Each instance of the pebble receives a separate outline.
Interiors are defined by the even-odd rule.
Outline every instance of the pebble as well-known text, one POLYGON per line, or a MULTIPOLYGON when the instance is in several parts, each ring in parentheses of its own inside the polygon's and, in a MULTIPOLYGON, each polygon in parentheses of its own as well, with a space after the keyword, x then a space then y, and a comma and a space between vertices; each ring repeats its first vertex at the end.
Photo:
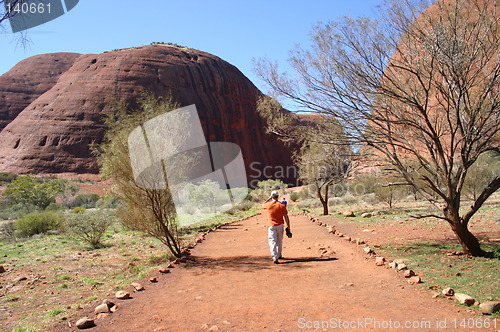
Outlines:
POLYGON ((460 293, 455 293, 455 298, 459 303, 468 305, 469 306, 474 304, 475 303, 475 299, 470 296, 466 294, 460 293))
POLYGON ((349 211, 344 211, 343 214, 344 217, 355 217, 355 215, 353 211, 347 210, 349 211))
POLYGON ((407 265, 405 264, 397 264, 396 268, 397 268, 398 271, 401 271, 407 269, 407 265))
POLYGON ((410 269, 411 270, 406 270, 404 273, 404 277, 407 278, 409 278, 415 276, 415 275, 414 271, 410 269))
POLYGON ((483 314, 490 314, 490 315, 496 312, 500 311, 500 302, 496 301, 486 301, 488 302, 481 303, 479 306, 483 314))
POLYGON ((383 266, 385 263, 385 258, 380 256, 379 256, 375 258, 375 264, 378 266, 383 266))
POLYGON ((141 291, 145 289, 144 288, 143 285, 137 282, 132 282, 131 284, 133 288, 137 291, 141 291))
POLYGON ((125 291, 118 291, 117 293, 116 291, 115 297, 118 299, 129 299, 131 297, 130 293, 129 293, 125 291))
POLYGON ((103 313, 107 313, 109 312, 109 308, 107 304, 104 303, 97 306, 94 311, 96 315, 97 314, 103 313))
POLYGON ((418 276, 413 276, 408 279, 408 282, 413 285, 414 284, 422 283, 421 282, 421 278, 418 276))
POLYGON ((76 322, 75 326, 80 329, 85 329, 90 328, 95 326, 94 322, 95 321, 87 317, 83 317, 76 322))
POLYGON ((170 271, 168 267, 162 267, 157 270, 161 273, 170 273, 170 271))
POLYGON ((442 290, 442 294, 444 294, 446 296, 453 296, 455 293, 454 289, 450 288, 446 288, 442 290))

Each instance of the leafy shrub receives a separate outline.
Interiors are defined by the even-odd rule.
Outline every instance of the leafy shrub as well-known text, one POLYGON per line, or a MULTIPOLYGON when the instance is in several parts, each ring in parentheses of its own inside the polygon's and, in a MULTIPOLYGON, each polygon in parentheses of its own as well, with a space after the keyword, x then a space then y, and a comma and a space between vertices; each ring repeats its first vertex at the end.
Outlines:
POLYGON ((96 203, 95 207, 99 209, 112 209, 119 208, 123 206, 123 202, 118 198, 116 196, 110 195, 112 196, 108 196, 100 198, 96 203))
POLYGON ((14 223, 16 223, 12 220, 5 220, 7 221, 0 222, 0 235, 5 238, 13 238, 15 233, 15 228, 14 223))
POLYGON ((82 194, 75 197, 75 198, 69 205, 69 207, 73 208, 74 207, 95 208, 96 207, 96 203, 100 200, 100 196, 96 194, 82 194))
POLYGON ((82 213, 86 211, 86 208, 80 206, 76 206, 78 207, 73 208, 72 212, 76 214, 78 213, 82 213))
POLYGON ((308 188, 304 187, 304 189, 303 187, 299 193, 299 198, 301 199, 305 199, 310 198, 310 193, 308 188))
POLYGON ((3 184, 10 183, 16 179, 17 177, 17 175, 12 173, 0 172, 0 184, 3 184))
POLYGON ((97 248, 102 247, 102 238, 108 227, 112 224, 115 219, 111 213, 101 210, 94 211, 73 214, 66 218, 65 227, 67 231, 74 239, 82 241, 88 244, 93 248, 97 248))
POLYGON ((54 203, 57 196, 64 192, 66 184, 64 180, 56 179, 51 179, 47 180, 26 175, 18 177, 8 185, 2 195, 7 200, 10 205, 23 204, 27 210, 32 207, 43 210, 52 203, 54 203))
POLYGON ((22 237, 27 237, 32 236, 36 234, 41 234, 46 233, 50 231, 54 231, 59 229, 62 223, 63 218, 60 214, 50 211, 44 212, 37 212, 31 213, 15 221, 14 226, 16 235, 22 237))
POLYGON ((298 192, 291 192, 290 195, 290 199, 294 202, 295 202, 299 199, 299 195, 300 196, 298 192))
POLYGON ((345 195, 347 196, 342 197, 342 200, 344 204, 348 205, 352 205, 358 203, 358 198, 354 196, 350 195, 345 195))
POLYGON ((320 201, 317 199, 307 199, 297 203, 296 206, 301 209, 313 208, 320 207, 321 205, 320 201))
POLYGON ((270 195, 271 191, 276 190, 281 191, 287 188, 288 185, 283 182, 280 180, 274 180, 270 179, 268 180, 261 181, 257 183, 257 187, 258 188, 253 191, 254 200, 257 201, 261 201, 266 198, 270 195))

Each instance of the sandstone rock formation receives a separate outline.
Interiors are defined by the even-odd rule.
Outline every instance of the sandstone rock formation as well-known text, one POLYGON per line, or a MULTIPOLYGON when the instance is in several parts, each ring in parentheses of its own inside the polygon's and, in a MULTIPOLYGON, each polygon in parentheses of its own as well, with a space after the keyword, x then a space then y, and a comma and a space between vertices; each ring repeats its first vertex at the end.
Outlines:
MULTIPOLYGON (((26 80, 23 87, 30 98, 21 103, 0 104, 0 114, 10 114, 2 117, 8 125, 0 132, 0 171, 22 173, 98 173, 98 168, 88 145, 101 143, 104 130, 101 120, 101 113, 109 109, 109 101, 120 99, 132 104, 143 88, 162 96, 170 90, 176 100, 183 106, 195 103, 200 117, 207 141, 226 141, 236 143, 241 147, 249 179, 262 179, 262 170, 267 167, 268 175, 278 168, 291 166, 290 150, 274 137, 265 133, 265 124, 254 109, 260 92, 237 68, 215 56, 201 51, 167 45, 152 45, 108 52, 96 55, 66 55, 64 62, 52 75, 43 76, 44 70, 31 81, 26 80), (44 87, 35 88, 37 84, 44 87)), ((0 82, 7 81, 15 73, 32 71, 34 61, 55 61, 59 55, 49 54, 25 60, 8 73, 0 77, 0 82)), ((2 92, 21 85, 12 81, 11 85, 0 86, 2 92)), ((285 175, 283 181, 294 181, 295 174, 285 175)))
POLYGON ((4 129, 7 124, 16 118, 17 115, 36 99, 55 85, 59 77, 71 67, 81 54, 71 53, 56 53, 54 54, 49 54, 33 56, 20 62, 8 72, 0 77, 0 132, 4 129))

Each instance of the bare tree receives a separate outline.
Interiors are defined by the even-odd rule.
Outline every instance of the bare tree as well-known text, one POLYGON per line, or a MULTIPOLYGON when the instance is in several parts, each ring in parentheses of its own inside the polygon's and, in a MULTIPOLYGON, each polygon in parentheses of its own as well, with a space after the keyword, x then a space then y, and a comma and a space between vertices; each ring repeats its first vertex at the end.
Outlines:
POLYGON ((329 215, 329 190, 332 185, 342 182, 348 177, 351 164, 345 153, 341 153, 341 148, 337 145, 312 142, 303 146, 296 158, 296 163, 299 169, 300 179, 306 183, 312 185, 322 205, 324 215, 329 215))
POLYGON ((342 128, 336 120, 326 117, 317 116, 310 120, 301 119, 283 108, 278 101, 268 96, 262 96, 257 102, 257 112, 266 119, 267 127, 267 132, 277 135, 284 143, 293 144, 299 147, 294 154, 294 163, 298 167, 300 180, 307 184, 312 185, 322 205, 324 215, 329 215, 329 190, 332 185, 346 180, 349 176, 352 169, 352 152, 348 147, 331 143, 331 135, 340 136, 344 135, 342 128))
MULTIPOLYGON (((314 27, 311 50, 297 49, 291 53, 290 63, 296 73, 295 78, 279 71, 278 65, 268 60, 260 60, 255 69, 275 93, 310 111, 334 118, 342 124, 346 135, 337 140, 339 144, 347 143, 360 148, 360 153, 369 158, 371 164, 380 161, 389 165, 442 213, 431 214, 449 223, 466 253, 475 256, 485 255, 478 240, 467 228, 472 217, 489 197, 500 188, 500 174, 495 175, 468 208, 461 213, 464 183, 471 167, 481 155, 490 152, 500 155, 500 112, 499 9, 497 1, 475 0, 439 0, 428 9, 429 1, 403 0, 386 2, 378 19, 362 19, 343 18, 314 27)), ((335 141, 337 137, 332 135, 331 140, 335 141)))

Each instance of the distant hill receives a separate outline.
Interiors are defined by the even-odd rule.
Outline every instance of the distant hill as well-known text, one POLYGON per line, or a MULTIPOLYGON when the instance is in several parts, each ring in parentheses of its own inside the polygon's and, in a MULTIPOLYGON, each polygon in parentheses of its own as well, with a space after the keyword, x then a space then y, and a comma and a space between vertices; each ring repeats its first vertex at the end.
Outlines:
MULTIPOLYGON (((62 53, 39 55, 22 61, 0 78, 0 171, 18 173, 35 173, 52 174, 61 173, 94 174, 98 172, 96 161, 90 152, 89 145, 101 142, 104 130, 101 120, 101 111, 108 109, 108 100, 117 99, 133 103, 142 89, 150 90, 159 96, 171 91, 174 97, 182 106, 195 104, 198 110, 207 141, 232 141, 241 147, 249 179, 262 178, 262 172, 266 166, 269 174, 275 169, 292 165, 290 148, 265 132, 265 123, 256 111, 256 100, 262 94, 238 69, 227 62, 209 53, 172 45, 151 45, 96 54, 83 55, 70 53, 62 53)), ((284 177, 284 181, 295 182, 294 173, 284 177)))

